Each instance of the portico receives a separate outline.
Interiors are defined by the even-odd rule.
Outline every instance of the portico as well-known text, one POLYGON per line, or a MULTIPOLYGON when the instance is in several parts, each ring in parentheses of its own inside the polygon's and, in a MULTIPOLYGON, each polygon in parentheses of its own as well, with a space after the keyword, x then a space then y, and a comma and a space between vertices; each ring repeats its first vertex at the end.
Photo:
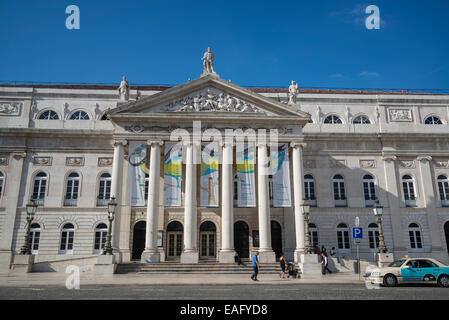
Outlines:
MULTIPOLYGON (((235 254, 234 242, 235 238, 234 231, 236 220, 250 221, 252 232, 252 250, 259 250, 261 262, 275 262, 275 255, 271 242, 272 209, 276 212, 276 217, 284 221, 294 220, 295 230, 294 239, 284 239, 285 247, 291 247, 296 260, 304 249, 304 222, 300 204, 303 197, 302 150, 302 128, 311 116, 301 111, 295 111, 282 104, 221 79, 215 75, 208 75, 143 99, 122 104, 109 113, 114 127, 114 165, 112 177, 112 195, 119 199, 119 207, 130 206, 127 196, 129 192, 129 179, 122 179, 119 173, 124 171, 115 166, 129 166, 124 157, 124 145, 144 144, 146 148, 145 164, 149 164, 146 215, 145 248, 141 256, 141 262, 157 263, 169 257, 167 250, 173 238, 166 235, 169 222, 176 221, 182 224, 182 251, 179 258, 181 263, 197 263, 200 257, 199 250, 200 245, 199 232, 201 223, 208 221, 216 225, 216 235, 209 238, 208 249, 212 252, 211 246, 215 243, 218 260, 223 263, 233 263, 235 254), (293 195, 291 205, 276 207, 270 205, 270 181, 272 167, 269 160, 277 146, 286 144, 292 159, 288 162, 293 178, 291 191, 293 195), (253 176, 254 182, 254 193, 246 196, 254 198, 254 202, 241 206, 233 200, 243 196, 235 191, 238 146, 241 142, 244 148, 251 146, 254 150, 253 176), (180 177, 182 194, 179 204, 167 203, 167 194, 173 186, 167 182, 168 147, 178 143, 182 160, 180 177), (204 156, 202 152, 205 145, 215 145, 217 158, 216 176, 209 176, 209 188, 204 188, 201 181, 204 156), (214 202, 206 205, 200 203, 202 192, 213 193, 214 202), (120 190, 119 184, 125 190, 119 198, 120 190), (162 230, 162 240, 158 236, 162 230), (259 242, 254 238, 258 234, 259 242)), ((120 221, 113 226, 119 229, 120 221)), ((120 250, 114 246, 118 255, 120 250)))

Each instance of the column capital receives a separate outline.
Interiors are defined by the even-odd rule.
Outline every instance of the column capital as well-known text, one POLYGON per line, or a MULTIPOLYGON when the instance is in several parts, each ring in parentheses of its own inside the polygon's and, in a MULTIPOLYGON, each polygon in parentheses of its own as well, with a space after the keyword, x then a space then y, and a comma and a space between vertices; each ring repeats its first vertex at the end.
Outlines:
POLYGON ((154 144, 158 144, 159 146, 163 146, 164 142, 165 141, 159 140, 147 140, 146 143, 148 146, 152 146, 154 144))
POLYGON ((25 152, 14 152, 11 154, 13 158, 17 160, 24 159, 27 157, 27 153, 25 152))
POLYGON ((126 146, 128 143, 128 141, 124 139, 117 139, 119 140, 114 140, 113 145, 116 146, 120 145, 121 144, 122 146, 126 146))
POLYGON ((296 142, 294 141, 290 143, 290 147, 294 148, 299 147, 304 148, 308 145, 306 143, 302 142, 296 142))
POLYGON ((418 155, 417 160, 421 162, 426 163, 426 161, 430 162, 432 161, 432 157, 430 156, 419 156, 418 155))
POLYGON ((387 156, 383 156, 382 159, 383 161, 390 162, 398 160, 397 156, 393 155, 385 155, 387 156))
POLYGON ((220 141, 220 147, 233 147, 235 146, 235 142, 233 141, 220 141))

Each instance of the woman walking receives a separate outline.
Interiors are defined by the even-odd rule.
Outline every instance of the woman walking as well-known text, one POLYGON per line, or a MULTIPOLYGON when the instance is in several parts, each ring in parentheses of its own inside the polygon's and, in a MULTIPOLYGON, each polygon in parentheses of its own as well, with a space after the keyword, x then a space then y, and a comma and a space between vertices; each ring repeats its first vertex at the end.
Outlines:
POLYGON ((282 252, 280 259, 280 268, 281 266, 280 278, 285 278, 285 271, 287 263, 285 259, 284 255, 282 252))

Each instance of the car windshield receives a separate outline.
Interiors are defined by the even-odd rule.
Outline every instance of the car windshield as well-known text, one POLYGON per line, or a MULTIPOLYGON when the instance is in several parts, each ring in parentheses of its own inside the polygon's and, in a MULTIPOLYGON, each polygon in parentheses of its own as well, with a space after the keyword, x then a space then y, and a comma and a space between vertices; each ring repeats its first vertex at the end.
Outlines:
POLYGON ((406 261, 404 260, 398 260, 393 262, 388 266, 391 267, 399 267, 406 261))

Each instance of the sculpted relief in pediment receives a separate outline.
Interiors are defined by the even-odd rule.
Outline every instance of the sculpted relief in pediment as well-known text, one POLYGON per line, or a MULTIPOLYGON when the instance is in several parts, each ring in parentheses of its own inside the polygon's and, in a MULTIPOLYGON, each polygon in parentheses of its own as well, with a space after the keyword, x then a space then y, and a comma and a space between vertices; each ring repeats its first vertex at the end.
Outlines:
POLYGON ((266 114, 266 112, 258 108, 252 104, 221 91, 214 88, 207 88, 172 102, 166 105, 159 107, 154 111, 165 112, 210 112, 214 111, 227 112, 245 112, 266 114))

